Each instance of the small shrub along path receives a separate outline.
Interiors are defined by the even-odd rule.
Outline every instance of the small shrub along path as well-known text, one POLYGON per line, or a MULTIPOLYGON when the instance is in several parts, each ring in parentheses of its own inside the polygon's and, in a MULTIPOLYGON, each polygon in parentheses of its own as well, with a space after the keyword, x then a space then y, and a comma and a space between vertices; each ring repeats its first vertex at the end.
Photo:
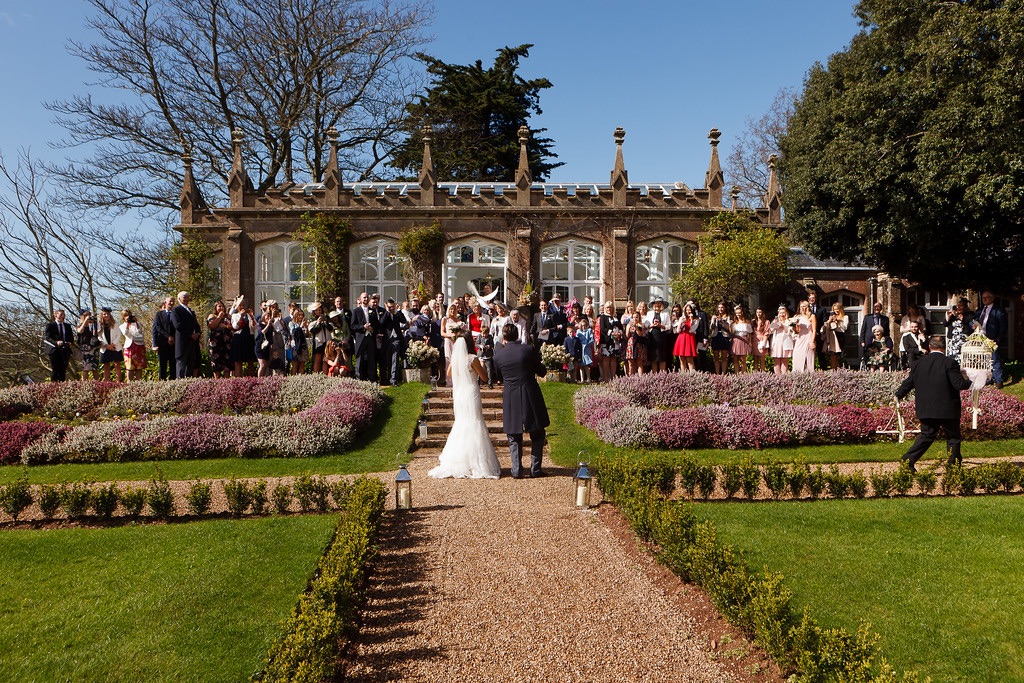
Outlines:
POLYGON ((768 662, 736 634, 704 629, 716 616, 693 588, 669 581, 651 557, 640 550, 628 529, 603 523, 595 511, 580 511, 573 506, 571 471, 545 462, 548 477, 516 480, 509 477, 507 450, 499 449, 504 474, 500 480, 432 480, 426 472, 437 464, 437 450, 418 451, 408 467, 413 479, 413 510, 390 513, 382 531, 381 552, 373 571, 361 628, 346 674, 346 681, 618 681, 681 680, 694 681, 777 680, 768 662))

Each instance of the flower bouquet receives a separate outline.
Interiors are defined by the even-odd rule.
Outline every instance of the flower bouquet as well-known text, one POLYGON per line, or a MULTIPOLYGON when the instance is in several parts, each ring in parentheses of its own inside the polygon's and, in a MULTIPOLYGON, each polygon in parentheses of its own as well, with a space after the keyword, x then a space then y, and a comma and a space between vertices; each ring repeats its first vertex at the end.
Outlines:
POLYGON ((460 336, 464 335, 466 331, 467 327, 465 322, 458 321, 460 322, 449 322, 447 325, 447 330, 450 334, 454 335, 456 339, 460 336))
POLYGON ((545 368, 552 370, 559 371, 563 369, 570 359, 569 355, 562 346, 554 344, 543 344, 540 349, 542 362, 545 368))
POLYGON ((430 366, 439 360, 439 351, 424 341, 413 340, 409 344, 406 351, 406 367, 413 368, 425 368, 430 366))
POLYGON ((790 318, 785 321, 785 324, 787 327, 790 335, 794 341, 799 337, 799 321, 794 318, 790 318))

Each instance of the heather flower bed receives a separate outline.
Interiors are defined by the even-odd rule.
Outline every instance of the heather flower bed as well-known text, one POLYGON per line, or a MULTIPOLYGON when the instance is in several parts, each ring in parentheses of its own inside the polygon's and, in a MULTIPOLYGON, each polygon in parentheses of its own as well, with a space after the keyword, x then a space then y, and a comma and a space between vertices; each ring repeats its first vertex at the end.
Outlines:
MULTIPOLYGON (((863 373, 854 371, 778 374, 755 373, 747 375, 661 374, 622 377, 610 383, 586 388, 576 393, 574 400, 577 421, 596 433, 602 440, 620 447, 647 448, 760 448, 790 444, 844 444, 862 442, 879 438, 875 432, 892 418, 892 396, 905 375, 894 373, 863 373)), ((1024 437, 1024 402, 993 388, 981 391, 979 430, 970 430, 971 416, 968 391, 963 393, 963 425, 965 438, 979 440, 1024 437)), ((901 403, 901 412, 908 422, 915 422, 914 402, 901 403)))
POLYGON ((123 385, 99 382, 30 385, 0 392, 0 415, 26 415, 41 418, 33 422, 9 420, 0 423, 0 462, 32 464, 224 457, 308 457, 346 450, 357 435, 368 426, 383 403, 383 392, 374 384, 344 378, 304 375, 291 377, 183 380, 172 382, 140 382, 123 385))

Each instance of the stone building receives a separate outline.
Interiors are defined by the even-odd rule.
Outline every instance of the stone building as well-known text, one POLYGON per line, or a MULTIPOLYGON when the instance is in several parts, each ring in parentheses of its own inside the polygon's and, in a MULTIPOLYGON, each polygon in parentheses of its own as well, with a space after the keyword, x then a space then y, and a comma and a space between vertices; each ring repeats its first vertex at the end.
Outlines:
MULTIPOLYGON (((348 246, 344 291, 318 293, 325 298, 340 294, 350 303, 363 290, 401 301, 408 298, 410 283, 450 297, 469 291, 470 281, 482 292, 487 284, 506 300, 515 301, 528 282, 547 299, 557 292, 564 300, 589 294, 597 301, 614 300, 619 308, 628 300, 648 300, 659 295, 670 300, 670 279, 691 261, 706 219, 719 212, 737 210, 735 194, 727 207, 723 200, 724 178, 718 155, 719 130, 709 132, 711 151, 703 188, 692 189, 683 183, 630 183, 623 159, 624 129, 614 130, 614 161, 608 183, 537 183, 530 176, 526 153, 527 129, 521 128, 519 166, 511 182, 472 183, 438 182, 431 159, 429 130, 424 136, 424 155, 418 183, 343 182, 338 166, 338 133, 330 131, 329 161, 322 183, 273 187, 259 194, 252 186, 242 162, 242 132, 232 133, 234 159, 228 180, 229 202, 227 207, 208 207, 201 196, 186 156, 179 231, 197 231, 216 251, 226 299, 241 293, 256 301, 270 298, 307 304, 318 295, 304 278, 310 272, 309 253, 294 236, 307 212, 325 212, 348 220, 354 235, 348 246), (437 223, 445 242, 433 261, 411 273, 398 252, 398 237, 404 230, 437 223)), ((908 304, 923 303, 928 315, 937 320, 944 314, 948 294, 916 291, 866 265, 817 259, 794 247, 789 261, 795 279, 787 299, 792 307, 808 288, 817 290, 820 303, 842 302, 857 326, 862 312, 879 299, 895 321, 908 304)), ((765 204, 751 213, 761 224, 782 227, 781 196, 772 160, 765 204)), ((856 334, 848 336, 848 355, 856 356, 856 334)))

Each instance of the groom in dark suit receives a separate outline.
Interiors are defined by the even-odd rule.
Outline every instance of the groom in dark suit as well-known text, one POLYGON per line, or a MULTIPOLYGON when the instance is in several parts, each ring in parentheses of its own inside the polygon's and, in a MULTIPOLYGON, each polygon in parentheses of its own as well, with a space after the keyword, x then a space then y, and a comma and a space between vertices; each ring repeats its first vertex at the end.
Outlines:
POLYGON ((541 468, 542 454, 546 435, 545 430, 550 422, 545 402, 535 377, 544 375, 546 371, 537 352, 532 346, 519 343, 519 328, 513 324, 506 324, 502 331, 504 345, 494 351, 494 363, 504 380, 503 395, 503 430, 508 437, 512 477, 518 479, 523 477, 521 460, 522 454, 522 434, 525 430, 530 434, 532 442, 532 459, 530 471, 530 477, 541 477, 545 474, 541 468))
POLYGON ((960 391, 970 389, 971 381, 964 377, 958 363, 951 357, 945 355, 945 336, 937 335, 930 338, 928 346, 930 352, 918 361, 895 393, 896 398, 902 399, 913 389, 916 395, 915 406, 917 416, 921 424, 921 433, 910 448, 902 457, 908 464, 911 472, 915 472, 915 463, 927 450, 936 438, 939 427, 946 431, 948 463, 952 464, 962 462, 960 450, 961 436, 961 402, 960 391))

